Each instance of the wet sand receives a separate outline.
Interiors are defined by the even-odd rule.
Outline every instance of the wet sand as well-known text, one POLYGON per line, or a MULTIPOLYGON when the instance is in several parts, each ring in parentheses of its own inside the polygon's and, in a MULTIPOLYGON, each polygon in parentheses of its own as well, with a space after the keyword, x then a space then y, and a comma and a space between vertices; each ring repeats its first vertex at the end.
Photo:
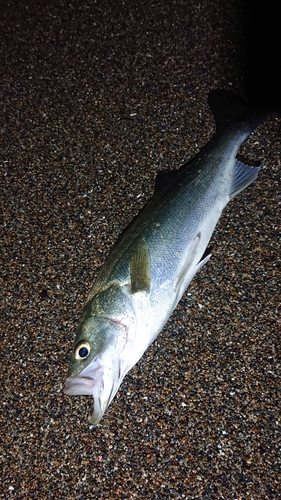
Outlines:
POLYGON ((125 499, 196 499, 263 500, 280 498, 280 310, 280 220, 278 216, 278 185, 280 181, 281 119, 273 115, 251 135, 239 152, 240 161, 262 167, 257 182, 227 205, 211 241, 213 257, 195 278, 162 333, 126 377, 97 429, 86 421, 91 398, 65 396, 62 391, 77 325, 89 289, 113 242, 152 195, 157 171, 178 168, 200 151, 214 132, 214 123, 206 101, 210 88, 230 88, 243 95, 245 88, 244 74, 243 15, 236 2, 132 2, 51 0, 46 5, 24 1, 19 4, 12 1, 1 8, 0 33, 2 63, 0 93, 1 186, 3 207, 2 246, 2 398, 1 415, 2 499, 125 499))

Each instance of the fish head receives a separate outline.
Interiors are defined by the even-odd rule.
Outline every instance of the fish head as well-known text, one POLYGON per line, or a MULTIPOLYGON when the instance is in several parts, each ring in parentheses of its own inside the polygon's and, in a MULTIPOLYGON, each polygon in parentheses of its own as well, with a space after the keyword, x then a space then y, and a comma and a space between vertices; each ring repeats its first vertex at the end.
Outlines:
MULTIPOLYGON (((123 304, 122 311, 115 306, 109 300, 108 304, 112 307, 106 312, 98 307, 96 303, 85 308, 78 330, 75 341, 64 390, 67 395, 89 395, 93 397, 93 405, 90 411, 89 420, 94 426, 98 424, 117 391, 124 377, 128 370, 126 361, 128 357, 126 353, 130 348, 135 337, 135 319, 132 308, 123 304)), ((101 297, 95 298, 90 302, 100 302, 101 297)))

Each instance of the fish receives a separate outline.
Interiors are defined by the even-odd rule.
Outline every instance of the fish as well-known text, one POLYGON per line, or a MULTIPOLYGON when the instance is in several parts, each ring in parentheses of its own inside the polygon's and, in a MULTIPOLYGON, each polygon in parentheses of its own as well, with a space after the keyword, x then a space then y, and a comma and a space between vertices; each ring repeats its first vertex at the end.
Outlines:
POLYGON ((160 175, 160 181, 156 179, 154 195, 145 207, 120 236, 110 252, 96 279, 87 299, 77 331, 64 390, 66 395, 90 395, 93 400, 88 419, 94 427, 99 423, 129 370, 136 364, 161 331, 195 275, 208 261, 211 255, 206 249, 223 210, 227 203, 257 179, 259 168, 248 166, 236 159, 240 145, 267 116, 263 113, 255 111, 235 93, 216 88, 208 93, 208 102, 216 124, 216 132, 198 155, 190 162, 166 176, 160 175))

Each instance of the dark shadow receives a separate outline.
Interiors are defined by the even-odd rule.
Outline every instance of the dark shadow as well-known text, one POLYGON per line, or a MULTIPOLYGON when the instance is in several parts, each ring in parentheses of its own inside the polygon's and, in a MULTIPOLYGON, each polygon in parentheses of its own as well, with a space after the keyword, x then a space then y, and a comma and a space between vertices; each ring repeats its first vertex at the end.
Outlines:
POLYGON ((245 7, 245 47, 246 51, 245 64, 245 90, 248 97, 257 107, 276 112, 281 113, 281 31, 280 12, 278 6, 278 2, 259 2, 251 0, 246 0, 244 5, 245 7))

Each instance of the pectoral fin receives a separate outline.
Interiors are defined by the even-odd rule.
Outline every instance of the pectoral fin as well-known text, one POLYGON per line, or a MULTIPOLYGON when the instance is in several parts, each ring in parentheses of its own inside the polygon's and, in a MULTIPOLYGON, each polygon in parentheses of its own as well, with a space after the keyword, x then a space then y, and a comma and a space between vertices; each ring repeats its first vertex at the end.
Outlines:
POLYGON ((135 242, 133 246, 132 255, 130 261, 130 268, 131 290, 132 294, 139 292, 146 291, 148 292, 150 289, 150 261, 148 247, 145 238, 140 238, 135 242))

